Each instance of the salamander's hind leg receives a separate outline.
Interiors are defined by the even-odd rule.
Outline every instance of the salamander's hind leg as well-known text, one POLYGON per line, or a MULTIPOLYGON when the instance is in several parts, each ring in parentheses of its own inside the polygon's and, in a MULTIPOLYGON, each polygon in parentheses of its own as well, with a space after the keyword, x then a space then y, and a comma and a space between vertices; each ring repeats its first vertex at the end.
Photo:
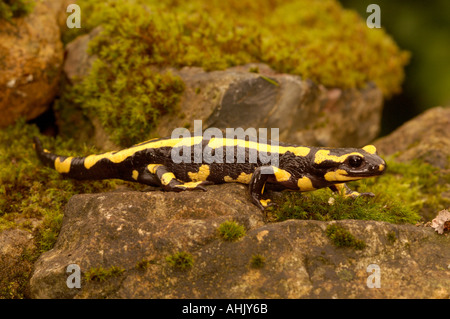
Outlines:
POLYGON ((148 164, 148 169, 151 174, 154 174, 160 182, 160 186, 161 185, 165 191, 173 191, 178 192, 188 190, 198 190, 207 191, 203 186, 208 185, 213 183, 208 181, 188 182, 184 182, 177 180, 175 176, 172 172, 168 171, 164 165, 158 164, 148 164))
POLYGON ((375 196, 374 194, 369 192, 361 193, 351 190, 346 184, 342 183, 343 184, 336 184, 328 187, 332 190, 332 191, 340 194, 347 198, 348 197, 355 198, 361 196, 373 197, 375 196))
POLYGON ((149 172, 148 168, 145 168, 144 170, 140 172, 136 171, 133 171, 133 179, 138 182, 146 185, 159 187, 161 186, 161 182, 160 181, 156 175, 149 172))

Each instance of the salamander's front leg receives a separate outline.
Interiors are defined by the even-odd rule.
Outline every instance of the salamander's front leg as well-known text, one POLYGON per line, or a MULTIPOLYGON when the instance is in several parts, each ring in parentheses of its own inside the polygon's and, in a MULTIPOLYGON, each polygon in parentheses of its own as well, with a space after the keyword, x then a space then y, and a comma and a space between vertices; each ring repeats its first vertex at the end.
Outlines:
POLYGON ((352 190, 344 183, 340 183, 342 184, 336 184, 329 187, 332 191, 338 193, 347 198, 348 197, 357 198, 355 197, 363 196, 372 197, 376 196, 374 194, 369 192, 361 193, 352 190))
POLYGON ((160 181, 162 186, 165 191, 173 191, 178 192, 186 190, 199 190, 205 191, 207 190, 202 186, 212 184, 212 183, 208 181, 188 182, 184 182, 177 180, 175 176, 172 172, 168 171, 166 167, 160 164, 149 164, 148 167, 149 172, 156 175, 160 181))
POLYGON ((270 181, 272 183, 279 184, 284 187, 289 186, 292 179, 291 174, 284 170, 277 167, 271 166, 263 166, 255 169, 249 184, 249 189, 250 193, 253 203, 257 206, 263 211, 269 206, 275 205, 272 203, 270 203, 270 199, 264 200, 262 196, 266 182, 270 181))
POLYGON ((249 190, 253 203, 263 211, 264 211, 267 206, 268 202, 263 200, 261 196, 264 190, 264 187, 269 176, 268 174, 262 174, 261 171, 262 167, 258 167, 253 173, 249 185, 249 190))

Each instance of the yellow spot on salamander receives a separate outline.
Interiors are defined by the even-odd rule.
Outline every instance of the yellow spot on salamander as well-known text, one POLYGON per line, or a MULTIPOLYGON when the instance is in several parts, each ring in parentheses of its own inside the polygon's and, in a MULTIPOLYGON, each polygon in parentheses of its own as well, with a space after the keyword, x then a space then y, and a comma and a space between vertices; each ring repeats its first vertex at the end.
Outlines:
POLYGON ((169 172, 165 173, 161 176, 161 183, 166 186, 167 185, 174 179, 176 179, 175 175, 173 173, 169 172))
POLYGON ((238 176, 237 180, 239 183, 248 184, 250 183, 252 176, 252 174, 248 174, 243 172, 238 176))
POLYGON ((201 181, 197 181, 199 182, 190 182, 184 183, 180 185, 175 185, 175 187, 182 188, 195 188, 203 182, 201 181))
POLYGON ((373 145, 366 145, 368 146, 364 146, 362 149, 367 152, 371 154, 375 154, 376 152, 376 147, 373 145))
POLYGON ((270 199, 264 200, 265 199, 260 199, 260 203, 261 203, 263 207, 267 207, 268 205, 271 201, 270 199))
POLYGON ((305 176, 300 178, 299 178, 297 182, 298 188, 299 186, 300 191, 311 191, 315 189, 312 184, 312 183, 311 179, 305 176))
POLYGON ((119 163, 123 161, 126 157, 121 158, 119 159, 116 155, 116 158, 113 154, 113 152, 110 152, 106 153, 98 155, 90 155, 86 157, 84 161, 84 165, 86 169, 89 169, 96 164, 99 160, 104 159, 108 159, 113 162, 115 163, 119 163))
POLYGON ((60 156, 55 159, 54 165, 57 172, 58 171, 60 173, 67 173, 70 171, 71 163, 73 157, 69 157, 65 159, 65 160, 61 162, 60 156))
POLYGON ((310 153, 310 148, 301 146, 297 147, 289 147, 273 145, 255 142, 251 141, 247 141, 240 139, 236 139, 218 138, 214 137, 209 141, 208 146, 214 149, 219 147, 230 146, 237 146, 245 148, 254 149, 258 151, 283 154, 289 151, 293 153, 297 156, 306 156, 310 153))
POLYGON ((318 150, 315 155, 314 163, 319 164, 327 160, 329 160, 338 163, 343 163, 349 156, 356 155, 361 157, 364 158, 364 157, 361 153, 355 152, 350 153, 342 155, 342 156, 329 155, 330 151, 331 150, 318 150))
POLYGON ((384 170, 385 169, 385 165, 381 164, 379 166, 379 170, 380 172, 384 170))
POLYGON ((242 173, 236 178, 238 179, 233 179, 233 178, 229 176, 225 176, 224 179, 225 182, 236 182, 245 184, 249 184, 252 177, 252 174, 248 174, 244 172, 240 172, 242 173))
POLYGON ((197 136, 195 137, 182 138, 162 140, 140 144, 134 146, 120 151, 114 152, 108 152, 103 154, 95 155, 91 155, 86 157, 84 163, 85 168, 89 169, 93 166, 100 160, 107 159, 114 163, 120 163, 137 152, 147 149, 151 148, 174 147, 191 146, 202 142, 202 136, 197 136))
POLYGON ((291 175, 290 173, 282 169, 276 168, 278 167, 273 167, 275 177, 278 182, 282 182, 287 181, 290 179, 291 175))
POLYGON ((139 175, 138 171, 137 170, 133 170, 132 174, 132 178, 135 180, 137 180, 139 175))
POLYGON ((325 174, 324 176, 327 181, 349 181, 361 179, 361 177, 347 176, 348 174, 345 170, 339 169, 335 170, 337 171, 332 171, 325 174))
POLYGON ((188 172, 189 178, 190 176, 191 181, 195 182, 200 181, 206 181, 206 180, 210 173, 210 169, 209 165, 205 165, 205 164, 200 166, 198 172, 194 173, 195 172, 188 172))
POLYGON ((359 196, 362 195, 358 192, 351 190, 347 187, 346 187, 344 183, 340 184, 335 184, 336 189, 337 189, 339 194, 344 197, 347 198, 354 198, 359 196))
POLYGON ((149 164, 147 167, 150 173, 155 174, 156 174, 156 171, 158 167, 163 166, 160 164, 149 164))

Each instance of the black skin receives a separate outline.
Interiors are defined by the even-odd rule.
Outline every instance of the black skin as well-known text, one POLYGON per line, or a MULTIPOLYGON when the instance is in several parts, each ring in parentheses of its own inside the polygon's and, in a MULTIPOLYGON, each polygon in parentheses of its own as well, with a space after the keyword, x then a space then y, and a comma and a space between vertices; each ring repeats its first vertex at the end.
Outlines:
MULTIPOLYGON (((76 157, 72 159, 69 172, 61 174, 66 177, 82 180, 108 179, 113 178, 140 183, 152 186, 161 186, 165 191, 205 190, 204 185, 225 183, 225 177, 236 179, 241 173, 252 174, 249 186, 250 195, 254 204, 264 211, 265 207, 260 202, 263 188, 278 190, 298 190, 297 180, 305 176, 311 180, 312 186, 316 189, 328 187, 334 191, 340 191, 336 185, 344 182, 338 181, 329 181, 325 179, 325 174, 339 169, 347 172, 348 176, 356 179, 380 175, 385 171, 379 169, 380 165, 386 167, 386 163, 378 156, 360 149, 346 148, 330 149, 330 155, 341 156, 354 152, 358 152, 364 156, 350 156, 341 164, 328 159, 317 165, 314 160, 316 152, 325 148, 310 147, 310 152, 306 157, 297 156, 288 151, 279 157, 279 168, 284 170, 291 174, 289 180, 280 182, 270 170, 269 164, 261 162, 259 154, 256 155, 257 162, 249 164, 251 156, 248 149, 244 149, 245 159, 244 163, 237 163, 237 156, 242 149, 234 146, 234 157, 229 164, 225 158, 227 149, 222 148, 223 163, 194 163, 194 147, 192 147, 190 157, 192 163, 174 163, 171 157, 172 147, 148 148, 135 152, 120 163, 114 163, 106 158, 99 160, 88 170, 84 165, 85 157, 76 157), (199 167, 205 164, 209 165, 209 174, 206 180, 195 187, 189 188, 182 188, 183 182, 191 182, 189 172, 195 173, 199 171, 199 167), (172 172, 176 178, 166 185, 161 184, 162 174, 172 172), (150 164, 161 164, 153 175, 146 167, 150 164), (137 179, 132 178, 133 170, 139 173, 137 179), (265 169, 269 169, 269 173, 263 172, 265 169)), ((63 162, 67 157, 55 155, 44 150, 39 139, 35 138, 34 143, 37 155, 44 164, 55 169, 55 161, 58 157, 63 162)), ((202 140, 202 151, 214 155, 218 150, 214 151, 207 146, 209 140, 202 140)), ((355 193, 345 186, 344 190, 347 195, 355 193)), ((358 195, 369 196, 374 196, 370 193, 364 193, 358 195)), ((286 144, 279 143, 280 146, 294 146, 286 144)), ((137 145, 146 145, 146 142, 137 145)))

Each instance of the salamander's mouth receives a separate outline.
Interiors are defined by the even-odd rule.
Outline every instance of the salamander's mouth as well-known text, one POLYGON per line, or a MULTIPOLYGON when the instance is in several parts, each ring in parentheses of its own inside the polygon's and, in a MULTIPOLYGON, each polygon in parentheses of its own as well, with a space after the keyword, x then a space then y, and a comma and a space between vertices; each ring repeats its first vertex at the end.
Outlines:
POLYGON ((330 181, 337 182, 353 181, 365 178, 374 177, 381 175, 385 172, 386 168, 386 163, 385 162, 378 164, 370 164, 363 167, 357 169, 349 167, 345 164, 341 165, 338 169, 327 172, 324 176, 326 180, 330 181))

